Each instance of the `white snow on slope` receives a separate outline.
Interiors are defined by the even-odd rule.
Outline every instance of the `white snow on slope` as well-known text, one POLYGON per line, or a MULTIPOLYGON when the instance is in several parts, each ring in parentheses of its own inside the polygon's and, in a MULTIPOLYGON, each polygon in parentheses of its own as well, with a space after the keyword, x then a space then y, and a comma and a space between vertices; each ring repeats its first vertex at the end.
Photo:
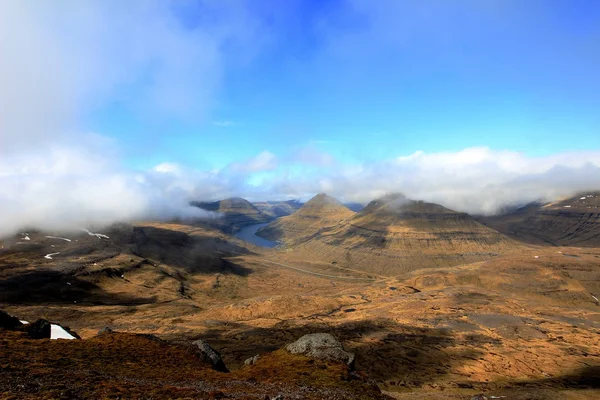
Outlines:
POLYGON ((75 337, 68 333, 65 329, 60 326, 55 324, 51 324, 51 339, 76 339, 75 337))
POLYGON ((53 259, 52 256, 60 254, 60 252, 55 252, 57 253, 50 253, 44 256, 44 258, 52 260, 53 259))
POLYGON ((71 239, 61 237, 51 236, 45 236, 45 238, 56 239, 58 239, 66 241, 71 242, 71 239))
POLYGON ((87 233, 91 236, 95 236, 99 238, 104 238, 108 239, 110 238, 106 235, 105 235, 98 233, 93 233, 89 231, 90 230, 84 228, 84 229, 81 230, 87 233))
POLYGON ((21 323, 25 325, 29 324, 29 322, 28 321, 20 320, 21 323))

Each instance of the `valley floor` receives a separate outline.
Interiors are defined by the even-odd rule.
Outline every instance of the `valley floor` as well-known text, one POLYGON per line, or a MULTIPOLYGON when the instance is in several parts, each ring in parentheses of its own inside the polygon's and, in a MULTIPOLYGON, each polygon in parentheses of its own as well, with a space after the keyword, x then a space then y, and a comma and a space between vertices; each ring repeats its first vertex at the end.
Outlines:
MULTIPOLYGON (((485 261, 450 267, 419 269, 393 277, 368 273, 322 262, 302 260, 278 250, 264 250, 239 244, 223 249, 222 263, 217 268, 199 271, 181 267, 185 261, 158 257, 157 249, 146 255, 138 242, 137 252, 113 251, 108 244, 100 252, 108 257, 96 257, 100 251, 93 245, 88 253, 70 252, 85 269, 73 269, 62 259, 44 260, 45 249, 0 253, 1 308, 25 321, 43 318, 69 326, 86 341, 98 341, 97 331, 106 325, 118 332, 154 334, 165 340, 205 339, 220 352, 232 374, 242 374, 244 360, 257 354, 272 354, 307 333, 329 332, 342 342, 346 350, 356 353, 356 369, 374 382, 386 395, 399 399, 465 399, 482 392, 490 398, 522 399, 600 399, 600 249, 536 247, 485 261), (40 288, 52 289, 55 299, 35 295, 40 288), (35 252, 37 265, 26 262, 35 252)), ((1 374, 20 375, 26 368, 17 364, 13 347, 10 358, 0 357, 1 374)), ((224 239, 212 232, 188 233, 209 236, 217 242, 224 239)), ((20 398, 20 392, 13 388, 5 398, 20 398)), ((292 398, 312 398, 297 391, 292 398)), ((166 230, 185 230, 176 226, 162 226, 166 230)), ((211 380, 210 374, 196 379, 211 380)), ((61 342, 62 347, 72 346, 69 342, 61 342)))

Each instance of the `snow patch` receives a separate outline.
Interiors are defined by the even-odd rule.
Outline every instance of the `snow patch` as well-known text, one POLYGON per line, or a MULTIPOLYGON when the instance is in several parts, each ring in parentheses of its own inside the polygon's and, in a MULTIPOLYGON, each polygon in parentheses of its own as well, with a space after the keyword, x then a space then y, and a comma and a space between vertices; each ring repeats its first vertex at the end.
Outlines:
POLYGON ((44 258, 52 260, 53 259, 52 256, 60 254, 60 252, 55 252, 57 253, 50 253, 44 256, 44 258))
POLYGON ((591 296, 597 301, 595 302, 600 302, 600 301, 596 296, 592 295, 591 296))
POLYGON ((95 236, 99 238, 103 238, 108 239, 110 238, 106 235, 98 233, 93 233, 89 231, 90 230, 84 228, 84 229, 81 230, 87 233, 87 234, 91 236, 95 236))
POLYGON ((71 242, 71 239, 61 237, 51 236, 45 236, 45 238, 54 239, 58 239, 63 240, 69 242, 71 242))
POLYGON ((20 320, 21 323, 25 325, 29 324, 29 322, 28 321, 20 320))
POLYGON ((535 259, 539 259, 541 257, 537 256, 534 256, 535 259))
POLYGON ((581 197, 580 200, 584 200, 588 197, 585 196, 583 197, 581 197))
POLYGON ((569 205, 567 205, 563 207, 567 208, 571 208, 571 206, 569 205))
POLYGON ((51 324, 51 338, 49 339, 66 339, 71 340, 76 338, 70 334, 63 328, 59 325, 53 324, 51 324))

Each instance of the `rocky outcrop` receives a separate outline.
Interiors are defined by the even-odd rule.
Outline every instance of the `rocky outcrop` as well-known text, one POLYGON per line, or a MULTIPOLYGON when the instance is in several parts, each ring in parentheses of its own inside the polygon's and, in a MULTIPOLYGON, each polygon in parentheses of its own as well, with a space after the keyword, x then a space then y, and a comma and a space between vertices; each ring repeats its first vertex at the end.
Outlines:
POLYGON ((204 361, 211 363, 214 369, 221 372, 229 372, 222 359, 220 354, 205 341, 200 339, 193 342, 194 348, 204 361))
POLYGON ((31 324, 27 325, 27 333, 30 338, 35 339, 51 339, 51 323, 44 319, 39 319, 31 324))
POLYGON ((19 319, 13 316, 12 316, 5 312, 0 310, 0 328, 10 330, 14 330, 22 327, 23 325, 19 320, 19 319))
POLYGON ((286 350, 293 354, 301 354, 313 358, 344 363, 353 368, 355 358, 354 354, 345 351, 342 345, 333 335, 326 333, 316 333, 314 334, 308 334, 303 336, 295 342, 287 345, 286 350))

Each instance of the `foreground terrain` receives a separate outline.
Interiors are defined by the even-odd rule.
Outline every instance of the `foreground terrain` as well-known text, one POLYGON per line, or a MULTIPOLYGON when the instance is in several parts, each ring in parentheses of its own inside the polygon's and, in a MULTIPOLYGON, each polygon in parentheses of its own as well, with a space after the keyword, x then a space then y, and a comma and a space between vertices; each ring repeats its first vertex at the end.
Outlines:
POLYGON ((143 222, 87 233, 25 232, 0 244, 0 308, 26 321, 42 318, 72 328, 83 340, 31 340, 21 332, 1 331, 0 378, 4 398, 98 398, 109 397, 158 398, 169 397, 212 398, 339 398, 468 399, 479 393, 509 399, 600 399, 600 249, 589 248, 516 245, 509 239, 503 253, 477 261, 420 268, 417 259, 412 268, 396 270, 357 268, 323 259, 305 258, 297 250, 257 248, 207 226, 143 222), (280 350, 304 335, 319 332, 330 333, 355 355, 355 372, 338 363, 322 363, 280 350), (202 338, 219 351, 230 373, 216 372, 179 344, 202 338), (246 366, 244 360, 260 354, 257 364, 246 366), (119 333, 96 336, 106 326, 119 333), (137 334, 155 334, 160 341, 137 334))

